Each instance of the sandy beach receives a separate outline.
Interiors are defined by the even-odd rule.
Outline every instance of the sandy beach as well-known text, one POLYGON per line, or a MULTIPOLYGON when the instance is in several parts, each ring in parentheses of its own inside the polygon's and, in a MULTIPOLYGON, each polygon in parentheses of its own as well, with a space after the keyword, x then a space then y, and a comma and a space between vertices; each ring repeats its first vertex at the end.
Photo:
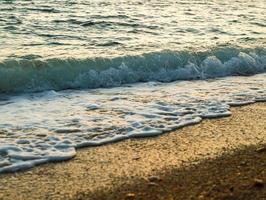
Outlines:
POLYGON ((157 137, 138 139, 133 139, 94 148, 86 148, 78 150, 77 156, 73 159, 66 162, 47 164, 22 172, 0 175, 0 200, 45 199, 266 199, 266 103, 257 103, 252 105, 231 108, 232 116, 225 118, 203 120, 200 124, 183 128, 157 137))
POLYGON ((266 0, 212 1, 186 0, 122 0, 0 0, 0 200, 266 200, 266 17, 266 0))

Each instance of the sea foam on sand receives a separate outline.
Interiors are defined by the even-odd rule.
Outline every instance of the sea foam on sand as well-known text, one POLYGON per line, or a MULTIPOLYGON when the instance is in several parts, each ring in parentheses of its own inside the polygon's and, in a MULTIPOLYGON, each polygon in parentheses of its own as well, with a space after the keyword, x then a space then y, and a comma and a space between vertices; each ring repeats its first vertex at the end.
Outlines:
POLYGON ((48 91, 40 93, 24 94, 13 96, 5 96, 1 97, 0 116, 0 172, 11 172, 27 168, 44 163, 69 159, 75 156, 76 147, 95 146, 134 137, 143 137, 159 135, 165 132, 174 130, 187 125, 198 123, 204 118, 230 116, 230 105, 241 105, 266 100, 266 74, 260 74, 255 76, 245 77, 230 77, 213 80, 191 81, 181 81, 164 84, 157 82, 142 83, 109 89, 79 90, 69 90, 57 92, 53 91, 48 91))

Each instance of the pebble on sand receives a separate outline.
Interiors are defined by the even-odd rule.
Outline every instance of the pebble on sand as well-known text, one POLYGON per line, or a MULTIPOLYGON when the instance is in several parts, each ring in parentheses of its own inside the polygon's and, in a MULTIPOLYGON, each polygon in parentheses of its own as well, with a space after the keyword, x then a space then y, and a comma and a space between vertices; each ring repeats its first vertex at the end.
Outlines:
POLYGON ((254 186, 258 188, 260 188, 264 187, 264 181, 261 179, 255 178, 254 181, 254 186))

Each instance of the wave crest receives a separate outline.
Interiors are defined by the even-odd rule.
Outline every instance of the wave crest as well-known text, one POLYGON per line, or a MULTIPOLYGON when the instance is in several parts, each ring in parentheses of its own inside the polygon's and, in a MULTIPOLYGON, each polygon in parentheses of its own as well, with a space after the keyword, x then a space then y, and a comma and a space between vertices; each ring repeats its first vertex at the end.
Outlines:
POLYGON ((128 56, 113 58, 75 59, 53 59, 43 60, 39 58, 8 59, 0 62, 0 92, 4 93, 17 92, 34 92, 48 90, 55 90, 74 89, 89 88, 112 87, 130 83, 154 81, 169 82, 179 80, 186 80, 203 79, 228 76, 237 75, 249 75, 266 72, 266 48, 247 49, 243 49, 228 47, 226 48, 218 48, 202 52, 180 51, 181 52, 166 51, 149 53, 138 56, 128 56))

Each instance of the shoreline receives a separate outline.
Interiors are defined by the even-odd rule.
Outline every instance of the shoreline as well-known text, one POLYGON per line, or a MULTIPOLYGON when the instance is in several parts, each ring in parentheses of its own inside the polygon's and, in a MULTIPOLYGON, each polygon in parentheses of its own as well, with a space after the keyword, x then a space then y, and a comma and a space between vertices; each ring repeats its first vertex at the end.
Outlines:
MULTIPOLYGON (((217 159, 224 157, 233 160, 238 158, 232 155, 236 152, 244 152, 249 153, 258 148, 266 144, 266 103, 255 103, 255 104, 239 107, 231 107, 232 116, 226 118, 204 119, 201 123, 179 129, 175 131, 155 137, 139 139, 131 139, 98 147, 80 149, 74 159, 60 163, 51 163, 36 167, 26 171, 10 174, 4 174, 0 175, 0 199, 91 199, 98 197, 104 199, 124 199, 126 198, 137 199, 142 196, 134 193, 125 193, 124 191, 131 192, 130 188, 136 188, 133 183, 147 184, 147 179, 156 175, 161 174, 169 175, 169 170, 176 171, 183 169, 189 169, 197 164, 201 166, 209 162, 218 163, 217 159), (115 196, 111 197, 114 192, 115 196)), ((165 191, 160 193, 164 199, 174 199, 174 196, 168 198, 167 195, 171 192, 166 188, 170 188, 173 183, 168 181, 165 191)), ((157 187, 155 182, 155 185, 149 187, 157 187)), ((156 199, 161 198, 150 197, 156 199)))

